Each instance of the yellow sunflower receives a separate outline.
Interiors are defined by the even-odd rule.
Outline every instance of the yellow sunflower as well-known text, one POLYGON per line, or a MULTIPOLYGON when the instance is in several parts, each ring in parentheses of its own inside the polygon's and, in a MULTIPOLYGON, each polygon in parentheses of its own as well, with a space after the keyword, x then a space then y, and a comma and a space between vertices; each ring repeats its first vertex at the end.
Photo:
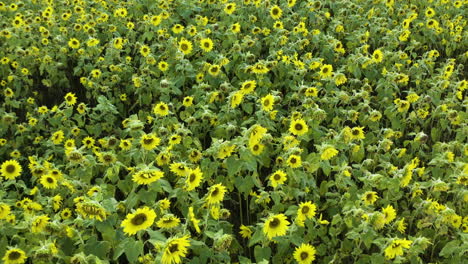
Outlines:
POLYGON ((11 210, 9 205, 2 203, 0 205, 0 220, 3 219, 8 218, 6 217, 10 214, 11 210))
POLYGON ((270 181, 271 186, 275 188, 279 185, 284 183, 287 179, 287 176, 285 172, 281 170, 277 170, 277 171, 270 175, 269 179, 270 181))
POLYGON ((15 160, 8 160, 4 162, 3 162, 1 166, 1 175, 8 180, 12 180, 21 175, 22 169, 21 165, 15 160))
POLYGON ((169 238, 163 250, 162 260, 162 264, 171 264, 175 263, 176 264, 181 263, 181 258, 185 257, 186 256, 188 252, 188 248, 190 245, 189 236, 185 236, 181 238, 169 238))
POLYGON ((189 40, 183 39, 179 42, 179 50, 185 54, 186 55, 190 54, 192 52, 193 46, 192 48, 192 44, 189 40))
POLYGON ((285 235, 289 227, 290 222, 288 220, 287 222, 287 217, 283 214, 276 214, 278 215, 273 215, 266 219, 266 220, 263 226, 263 233, 271 240, 273 237, 285 235))
POLYGON ((143 207, 138 209, 133 213, 127 215, 125 220, 121 222, 121 227, 123 227, 123 231, 128 235, 135 235, 138 231, 143 230, 149 228, 153 224, 156 217, 156 214, 154 210, 147 207, 143 207))
POLYGON ((320 70, 319 75, 322 79, 325 79, 330 77, 333 76, 333 66, 328 64, 324 64, 326 65, 321 66, 320 70))
POLYGON ((273 6, 270 10, 270 14, 273 19, 277 20, 281 18, 282 14, 283 13, 281 8, 277 5, 273 6))
POLYGON ((304 226, 304 222, 306 219, 310 219, 314 217, 316 214, 316 205, 309 201, 305 202, 302 202, 299 206, 297 213, 297 221, 298 225, 303 226, 304 226))
POLYGON ((295 119, 297 120, 292 120, 290 125, 289 130, 292 134, 299 136, 304 134, 308 132, 308 127, 306 123, 303 119, 295 119))
POLYGON ((102 222, 106 219, 108 212, 98 204, 93 202, 87 202, 81 201, 76 204, 76 212, 77 212, 85 218, 94 219, 95 219, 102 222))
POLYGON ((161 140, 161 139, 157 137, 153 134, 146 134, 141 137, 140 142, 141 146, 146 150, 151 150, 155 148, 160 144, 161 140))
POLYGON ((384 250, 385 256, 388 259, 392 259, 396 257, 396 256, 400 256, 403 255, 403 250, 404 248, 409 249, 412 242, 411 240, 403 239, 394 239, 386 249, 384 250))
POLYGON ((4 264, 20 264, 25 263, 27 258, 26 253, 22 250, 18 248, 12 248, 8 250, 7 250, 3 258, 2 259, 4 264))
POLYGON ((226 192, 226 187, 221 184, 218 184, 214 185, 209 188, 208 194, 206 198, 207 202, 208 205, 215 204, 219 204, 224 198, 224 196, 226 192))
POLYGON ((150 169, 148 170, 143 170, 139 171, 133 175, 132 180, 138 184, 143 185, 147 185, 158 180, 164 176, 164 172, 158 170, 150 169))
POLYGON ((303 242, 300 247, 296 248, 293 254, 294 259, 300 264, 308 264, 312 263, 315 259, 316 250, 315 247, 309 244, 304 244, 303 242))
POLYGON ((200 40, 200 45, 201 49, 205 52, 208 52, 212 50, 213 48, 213 41, 209 38, 205 38, 200 40))
POLYGON ((187 178, 185 182, 187 187, 186 188, 187 191, 190 191, 194 189, 200 185, 201 181, 203 178, 203 174, 199 167, 198 167, 194 169, 189 169, 187 174, 187 178))
POLYGON ((333 147, 327 147, 322 151, 320 159, 321 158, 323 160, 329 160, 334 157, 340 152, 333 147))
POLYGON ((169 114, 169 108, 167 104, 163 102, 161 102, 157 104, 153 109, 154 114, 161 116, 165 116, 169 114))
POLYGON ((249 148, 252 153, 252 154, 257 156, 260 155, 263 151, 265 147, 265 145, 258 142, 250 141, 249 144, 249 148))
POLYGON ((32 233, 38 233, 43 232, 45 228, 48 224, 50 219, 47 215, 43 215, 35 217, 32 223, 31 229, 32 233))
POLYGON ((77 100, 77 98, 74 93, 69 92, 69 93, 66 94, 64 98, 67 105, 72 105, 76 104, 77 100))
POLYGON ((164 228, 168 229, 173 228, 178 226, 180 222, 180 219, 177 217, 171 214, 167 214, 169 215, 164 215, 161 219, 157 221, 156 225, 160 228, 164 228))
POLYGON ((273 95, 269 94, 261 98, 261 102, 262 110, 268 112, 273 110, 274 99, 273 95))
POLYGON ((56 178, 49 174, 44 174, 46 175, 42 175, 40 179, 40 182, 45 188, 50 189, 56 189, 58 186, 58 182, 56 178))
POLYGON ((376 192, 372 191, 369 191, 365 192, 361 199, 363 200, 366 205, 373 205, 378 198, 379 198, 376 192))
POLYGON ((189 168, 182 163, 178 162, 176 163, 172 163, 170 166, 170 171, 174 173, 178 176, 182 177, 186 175, 186 174, 189 170, 189 168))
POLYGON ((292 168, 298 168, 302 166, 302 161, 300 156, 296 155, 292 154, 294 155, 290 155, 287 160, 287 165, 292 168))

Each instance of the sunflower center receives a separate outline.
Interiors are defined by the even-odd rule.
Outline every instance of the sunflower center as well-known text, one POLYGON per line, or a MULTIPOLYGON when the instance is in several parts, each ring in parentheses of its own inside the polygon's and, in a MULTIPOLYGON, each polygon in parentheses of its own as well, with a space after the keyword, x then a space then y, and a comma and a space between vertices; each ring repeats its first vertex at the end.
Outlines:
POLYGON ((112 156, 108 155, 105 155, 103 159, 104 159, 105 162, 111 162, 112 160, 112 156))
POLYGON ((253 149, 254 151, 258 151, 259 147, 259 145, 257 144, 255 145, 254 145, 253 149))
POLYGON ((301 211, 303 214, 307 214, 309 212, 310 208, 307 206, 303 206, 305 207, 302 207, 301 211))
POLYGON ((273 15, 276 15, 274 16, 278 15, 279 11, 278 9, 273 9, 272 11, 273 15))
POLYGON ((161 111, 162 109, 164 111, 166 109, 164 105, 162 105, 159 107, 161 111))
POLYGON ((144 139, 144 144, 147 145, 151 144, 153 141, 153 139, 151 138, 147 138, 149 139, 144 139))
POLYGON ((173 244, 169 247, 169 251, 172 253, 176 252, 177 250, 178 252, 178 244, 173 244))
POLYGON ((292 163, 296 163, 296 158, 291 158, 290 162, 292 163))
POLYGON ((298 130, 302 130, 303 129, 303 125, 299 123, 295 124, 295 129, 298 130))
POLYGON ((301 260, 303 260, 307 259, 309 254, 306 252, 301 252, 300 256, 301 260))
POLYGON ((182 50, 187 50, 188 48, 187 44, 182 44, 181 47, 182 50))
POLYGON ((359 133, 359 131, 357 130, 353 130, 352 133, 354 135, 358 135, 359 133))
POLYGON ((277 218, 274 218, 271 222, 270 220, 269 227, 271 228, 275 228, 279 226, 280 222, 277 218))
POLYGON ((145 221, 146 223, 147 218, 146 214, 142 213, 141 213, 137 215, 131 220, 131 222, 132 224, 137 226, 142 225, 145 221))
POLYGON ((210 47, 210 44, 207 42, 205 42, 204 45, 207 49, 208 48, 210 47))
POLYGON ((46 179, 48 183, 52 184, 54 182, 53 178, 49 177, 46 179))
POLYGON ((14 165, 10 164, 6 166, 6 169, 7 173, 14 173, 16 171, 16 167, 14 165))
POLYGON ((211 193, 211 197, 212 195, 213 197, 218 195, 219 191, 218 187, 217 189, 216 187, 215 190, 211 193))
POLYGON ((264 106, 269 106, 270 104, 270 102, 267 98, 264 102, 264 106))
POLYGON ((281 177, 279 174, 275 174, 274 177, 275 180, 278 181, 282 178, 281 177))
POLYGON ((8 259, 11 260, 16 260, 20 258, 21 256, 21 254, 17 251, 13 251, 8 255, 8 259))
POLYGON ((189 181, 192 182, 196 179, 196 175, 194 173, 190 174, 190 176, 189 181))
POLYGON ((329 72, 328 71, 328 68, 323 68, 322 72, 325 73, 329 72))

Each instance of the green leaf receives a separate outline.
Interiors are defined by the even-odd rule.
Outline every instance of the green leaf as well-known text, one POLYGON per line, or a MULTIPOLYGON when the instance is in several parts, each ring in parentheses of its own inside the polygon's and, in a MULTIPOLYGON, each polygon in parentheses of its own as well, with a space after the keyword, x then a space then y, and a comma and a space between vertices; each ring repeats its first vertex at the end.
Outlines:
POLYGON ((454 240, 452 241, 447 243, 442 249, 439 254, 439 256, 446 257, 450 256, 451 255, 455 252, 459 250, 460 242, 459 240, 454 240))
POLYGON ((259 245, 257 245, 254 249, 254 255, 257 262, 259 262, 263 260, 269 260, 271 256, 271 248, 267 247, 263 247, 259 245))
POLYGON ((143 246, 144 246, 142 241, 130 241, 130 240, 126 243, 125 250, 124 249, 126 256, 130 263, 136 263, 138 258, 143 252, 143 246))

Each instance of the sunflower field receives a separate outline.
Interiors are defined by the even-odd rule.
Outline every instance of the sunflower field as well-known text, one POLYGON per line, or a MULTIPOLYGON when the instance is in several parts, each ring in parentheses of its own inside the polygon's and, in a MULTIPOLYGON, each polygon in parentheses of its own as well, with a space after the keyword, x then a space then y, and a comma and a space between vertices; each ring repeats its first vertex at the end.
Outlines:
POLYGON ((325 263, 468 263, 468 163, 467 0, 21 0, 0 0, 0 263, 68 264, 153 263, 171 264, 236 263, 242 264, 325 263))

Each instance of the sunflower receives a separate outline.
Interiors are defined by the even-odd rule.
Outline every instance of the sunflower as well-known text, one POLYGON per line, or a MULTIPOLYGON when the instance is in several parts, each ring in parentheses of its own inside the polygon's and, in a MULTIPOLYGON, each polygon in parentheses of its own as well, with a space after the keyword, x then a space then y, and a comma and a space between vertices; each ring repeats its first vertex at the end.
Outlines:
POLYGON ((187 187, 186 188, 187 191, 190 191, 194 189, 200 185, 201 181, 203 178, 203 174, 199 167, 198 167, 194 169, 189 169, 187 174, 187 178, 185 182, 187 187))
POLYGON ((350 136, 352 140, 357 140, 364 139, 365 137, 363 129, 363 127, 355 127, 351 129, 351 132, 350 136))
POLYGON ((189 170, 189 168, 182 163, 172 163, 170 166, 170 171, 176 174, 176 175, 181 177, 186 175, 186 174, 189 170))
POLYGON ((252 93, 256 87, 256 81, 254 80, 251 80, 243 82, 241 86, 240 91, 244 93, 245 95, 248 94, 252 93))
POLYGON ((95 219, 102 222, 106 219, 108 213, 107 213, 105 209, 100 206, 99 204, 91 202, 85 202, 84 199, 80 199, 80 200, 76 205, 76 210, 80 215, 84 217, 84 218, 95 219))
POLYGON ((8 218, 6 217, 10 214, 11 210, 9 205, 2 203, 0 205, 0 220, 3 219, 8 218))
POLYGON ((3 258, 2 259, 4 264, 21 264, 26 262, 27 256, 26 258, 26 253, 22 250, 18 248, 12 248, 8 250, 7 250, 3 258))
POLYGON ((186 55, 190 54, 192 51, 193 47, 191 42, 183 38, 179 43, 179 50, 185 54, 186 55))
POLYGON ((177 263, 175 264, 181 263, 181 258, 182 258, 186 256, 188 252, 188 248, 190 245, 189 236, 185 236, 181 238, 169 238, 163 250, 162 260, 162 264, 170 264, 177 263))
POLYGON ((265 147, 265 145, 258 142, 251 142, 253 141, 249 142, 249 148, 253 155, 257 156, 261 154, 263 151, 265 147), (253 144, 250 144, 251 143, 253 144))
POLYGON ((271 174, 269 180, 270 178, 270 183, 273 188, 276 188, 279 184, 283 184, 288 178, 285 172, 281 170, 278 170, 271 174))
POLYGON ((71 209, 67 208, 65 208, 65 209, 61 211, 60 215, 63 220, 69 219, 72 215, 72 213, 71 209))
POLYGON ((220 70, 221 70, 219 65, 211 65, 208 70, 208 73, 213 76, 217 76, 220 72, 220 70))
POLYGON ((294 155, 290 155, 287 160, 287 165, 292 168, 297 168, 302 166, 302 161, 300 156, 296 155, 292 154, 294 155))
POLYGON ((225 5, 224 12, 229 15, 231 15, 236 9, 236 4, 234 3, 229 3, 225 5))
POLYGON ((270 14, 273 19, 277 20, 281 18, 282 14, 283 13, 281 8, 277 5, 273 6, 270 10, 270 14))
POLYGON ((161 139, 157 137, 153 134, 146 134, 141 137, 140 142, 141 146, 146 150, 151 150, 155 148, 160 144, 161 140, 161 139))
POLYGON ((268 218, 265 222, 263 226, 263 233, 271 240, 273 237, 285 235, 288 229, 290 223, 291 222, 287 221, 287 217, 283 214, 276 214, 278 215, 273 215, 268 218))
POLYGON ((304 134, 308 132, 308 127, 306 123, 303 119, 298 119, 296 120, 292 120, 290 125, 289 130, 292 134, 299 136, 304 134))
POLYGON ((403 250, 404 248, 409 249, 412 242, 411 240, 403 239, 394 239, 390 244, 384 251, 385 253, 385 257, 388 259, 392 259, 396 257, 396 256, 400 256, 403 255, 403 250))
POLYGON ((43 215, 35 217, 32 223, 31 229, 32 233, 38 233, 43 232, 43 231, 48 224, 50 219, 47 215, 43 215))
POLYGON ((153 224, 156 217, 154 210, 147 207, 143 207, 138 209, 133 213, 127 215, 125 220, 122 221, 121 226, 124 232, 128 235, 135 235, 138 231, 143 230, 149 228, 153 224))
POLYGON ((4 162, 3 162, 1 166, 1 175, 8 180, 12 180, 21 175, 22 169, 21 165, 15 160, 8 160, 4 162))
POLYGON ((91 137, 88 136, 86 137, 82 140, 82 143, 87 147, 85 148, 90 148, 94 147, 95 139, 91 137))
POLYGON ((140 51, 140 53, 143 57, 147 57, 151 52, 151 51, 150 47, 146 45, 142 45, 140 48, 139 53, 140 51))
POLYGON ((333 147, 328 147, 324 149, 321 154, 321 159, 324 160, 329 160, 334 157, 340 152, 333 147))
POLYGON ((330 77, 333 76, 333 66, 328 64, 324 64, 326 65, 321 66, 319 74, 320 78, 325 79, 330 77))
POLYGON ((198 150, 195 149, 191 151, 189 155, 189 160, 192 162, 197 163, 202 157, 202 153, 198 150))
POLYGON ((156 225, 160 228, 164 228, 168 229, 173 228, 178 226, 180 222, 180 219, 177 217, 171 214, 167 214, 169 215, 164 215, 161 219, 157 221, 156 225))
POLYGON ((376 192, 372 191, 368 191, 364 193, 361 199, 363 200, 366 205, 373 205, 378 198, 379 198, 376 192))
POLYGON ((213 41, 209 38, 205 38, 200 40, 200 45, 201 49, 205 52, 208 52, 212 50, 213 48, 213 41))
POLYGON ((316 250, 314 246, 307 244, 302 243, 300 247, 296 248, 293 254, 294 259, 300 264, 308 264, 312 263, 315 259, 316 250))
POLYGON ((45 188, 50 189, 56 189, 58 186, 58 182, 56 178, 49 174, 44 174, 46 175, 42 175, 40 179, 40 182, 45 188))
POLYGON ((269 94, 261 98, 261 100, 262 110, 268 112, 273 110, 274 99, 273 95, 269 94))
POLYGON ((143 185, 147 185, 158 180, 164 176, 164 172, 157 170, 149 169, 151 170, 143 170, 139 171, 133 175, 132 180, 138 184, 143 185))
POLYGON ((396 211, 391 204, 387 206, 388 207, 382 208, 382 212, 384 216, 384 224, 387 224, 394 220, 396 217, 396 211))
POLYGON ((180 143, 182 139, 182 137, 180 135, 176 134, 172 135, 169 139, 169 145, 173 146, 174 145, 180 144, 180 143))
POLYGON ((316 205, 309 201, 305 202, 302 202, 299 206, 297 213, 298 214, 298 218, 302 220, 309 219, 313 218, 316 214, 316 205))
POLYGON ((241 91, 236 91, 231 97, 230 104, 231 108, 235 108, 242 103, 244 95, 245 94, 241 91))
POLYGON ((73 49, 78 49, 80 47, 80 43, 79 40, 75 39, 77 38, 73 38, 68 41, 68 46, 73 49))
POLYGON ((407 224, 405 222, 405 218, 403 217, 402 219, 397 222, 396 221, 397 226, 397 230, 401 233, 404 234, 406 230, 407 226, 407 224))
POLYGON ((76 104, 77 100, 77 98, 74 93, 69 92, 69 93, 66 94, 64 98, 66 103, 66 104, 71 106, 75 104, 76 104))
POLYGON ((383 61, 384 57, 382 51, 379 49, 378 49, 374 51, 372 55, 372 61, 376 63, 379 63, 383 61))
POLYGON ((239 234, 244 238, 251 238, 253 232, 248 226, 242 225, 241 224, 239 234))
POLYGON ((226 192, 226 187, 221 184, 218 184, 214 185, 209 188, 208 194, 206 198, 207 202, 208 205, 215 204, 219 204, 224 198, 224 196, 226 192))
POLYGON ((154 114, 161 116, 165 116, 169 114, 169 108, 167 104, 163 102, 161 102, 157 104, 153 109, 154 114))
POLYGON ((163 73, 164 72, 168 69, 169 66, 168 63, 164 61, 160 61, 158 64, 159 71, 160 69, 163 73))
POLYGON ((184 97, 183 101, 183 105, 186 107, 188 107, 192 106, 193 102, 193 97, 189 96, 185 96, 187 97, 184 97))

